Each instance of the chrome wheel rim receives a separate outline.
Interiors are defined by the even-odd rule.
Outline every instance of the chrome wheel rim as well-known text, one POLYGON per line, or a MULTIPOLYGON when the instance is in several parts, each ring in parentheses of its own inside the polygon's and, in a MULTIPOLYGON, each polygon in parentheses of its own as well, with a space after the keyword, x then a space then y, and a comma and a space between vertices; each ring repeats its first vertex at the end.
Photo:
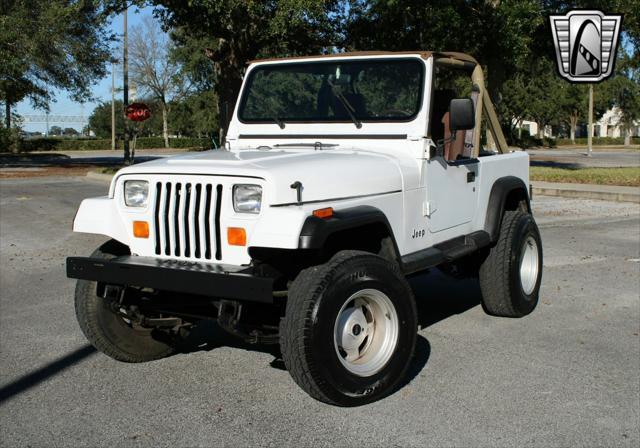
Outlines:
POLYGON ((372 376, 381 370, 391 358, 394 352, 398 341, 399 327, 399 321, 397 313, 393 304, 387 295, 378 290, 372 289, 364 289, 350 296, 343 305, 338 313, 334 327, 334 345, 337 356, 341 363, 349 372, 362 377, 372 376))
POLYGON ((539 258, 537 242, 532 236, 528 236, 523 245, 521 253, 520 264, 520 278, 522 290, 526 295, 530 295, 534 291, 537 281, 539 269, 539 258))

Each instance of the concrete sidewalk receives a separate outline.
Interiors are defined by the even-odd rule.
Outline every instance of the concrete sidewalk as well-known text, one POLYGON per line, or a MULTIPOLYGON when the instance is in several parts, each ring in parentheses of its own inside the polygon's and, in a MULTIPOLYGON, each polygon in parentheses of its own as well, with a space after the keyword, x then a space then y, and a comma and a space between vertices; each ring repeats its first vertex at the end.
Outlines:
POLYGON ((540 195, 557 196, 573 198, 592 199, 622 202, 627 202, 640 203, 640 187, 613 186, 609 185, 582 184, 572 183, 556 183, 536 181, 531 182, 533 191, 533 195, 540 195))

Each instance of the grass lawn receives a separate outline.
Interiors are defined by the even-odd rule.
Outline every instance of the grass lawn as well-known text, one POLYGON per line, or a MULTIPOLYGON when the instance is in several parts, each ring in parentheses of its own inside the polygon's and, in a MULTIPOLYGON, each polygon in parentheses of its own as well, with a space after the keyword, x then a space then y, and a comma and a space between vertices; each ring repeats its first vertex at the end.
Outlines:
POLYGON ((583 168, 573 169, 549 167, 530 167, 530 180, 535 181, 557 182, 564 183, 578 183, 608 185, 635 186, 640 186, 640 167, 602 168, 583 168))
POLYGON ((97 171, 102 174, 114 174, 119 170, 125 166, 123 164, 122 166, 106 167, 101 168, 101 169, 97 171))

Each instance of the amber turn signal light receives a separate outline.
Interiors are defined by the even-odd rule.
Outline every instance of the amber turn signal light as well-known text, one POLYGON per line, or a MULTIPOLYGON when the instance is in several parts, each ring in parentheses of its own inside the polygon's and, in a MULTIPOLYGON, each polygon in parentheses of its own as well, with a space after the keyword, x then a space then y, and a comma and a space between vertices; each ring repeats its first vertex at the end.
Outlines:
POLYGON ((149 236, 149 226, 148 222, 144 221, 133 221, 133 233, 135 237, 140 238, 148 238, 149 236))
POLYGON ((244 228, 229 227, 227 230, 227 234, 228 244, 234 246, 246 246, 246 232, 244 228))
POLYGON ((332 217, 334 212, 333 208, 329 207, 328 208, 318 209, 313 211, 313 215, 319 218, 323 218, 324 219, 332 217))

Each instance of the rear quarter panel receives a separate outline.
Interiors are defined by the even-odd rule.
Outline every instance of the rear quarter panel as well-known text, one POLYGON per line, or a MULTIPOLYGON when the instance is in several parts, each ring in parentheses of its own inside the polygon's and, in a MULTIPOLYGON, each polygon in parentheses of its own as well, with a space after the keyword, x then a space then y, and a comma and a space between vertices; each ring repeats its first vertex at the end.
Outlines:
POLYGON ((482 157, 480 159, 477 181, 479 192, 478 197, 477 212, 474 217, 473 224, 473 230, 484 230, 489 200, 493 185, 500 177, 512 176, 520 178, 528 190, 529 182, 529 155, 523 151, 515 152, 482 157))

